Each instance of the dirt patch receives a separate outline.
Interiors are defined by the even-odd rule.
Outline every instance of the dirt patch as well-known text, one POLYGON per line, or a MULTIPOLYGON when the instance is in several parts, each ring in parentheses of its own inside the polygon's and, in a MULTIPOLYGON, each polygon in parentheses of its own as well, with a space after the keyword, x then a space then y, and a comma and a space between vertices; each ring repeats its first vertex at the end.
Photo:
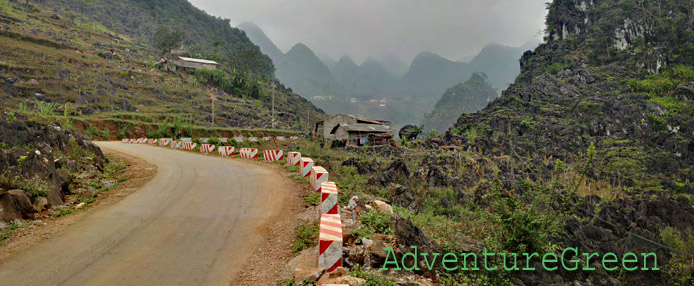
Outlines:
MULTIPOLYGON (((261 245, 264 245, 254 250, 254 253, 237 277, 233 280, 231 285, 276 285, 278 281, 293 277, 293 269, 289 269, 288 264, 295 256, 292 250, 295 240, 294 228, 302 222, 300 218, 306 211, 302 196, 310 192, 309 186, 298 182, 290 178, 290 174, 280 165, 272 164, 272 169, 285 176, 285 183, 288 187, 299 191, 284 200, 281 208, 282 212, 273 219, 274 223, 270 225, 258 229, 259 235, 266 237, 261 245)), ((269 164, 257 161, 249 161, 251 162, 268 166, 269 164)))
POLYGON ((24 221, 23 226, 16 231, 5 246, 0 247, 0 262, 4 261, 11 255, 26 249, 54 236, 62 231, 66 228, 76 223, 97 208, 102 208, 113 204, 137 190, 152 178, 157 172, 156 166, 150 164, 141 159, 117 152, 109 150, 108 152, 122 160, 129 162, 130 166, 125 170, 123 174, 128 180, 112 190, 99 194, 98 199, 89 206, 78 212, 66 216, 58 217, 51 217, 45 220, 24 221))

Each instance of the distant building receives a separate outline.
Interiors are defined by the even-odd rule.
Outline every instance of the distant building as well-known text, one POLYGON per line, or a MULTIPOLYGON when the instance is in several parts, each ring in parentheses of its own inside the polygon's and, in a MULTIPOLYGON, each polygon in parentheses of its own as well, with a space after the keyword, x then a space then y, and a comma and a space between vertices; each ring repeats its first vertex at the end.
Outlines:
POLYGON ((197 69, 204 69, 215 70, 219 64, 217 62, 209 60, 201 59, 190 58, 178 56, 174 59, 169 60, 170 63, 174 65, 175 70, 184 69, 182 70, 193 71, 197 69))
POLYGON ((389 125, 392 122, 386 121, 361 118, 356 116, 343 114, 337 114, 317 123, 313 132, 321 139, 327 141, 341 141, 348 145, 376 145, 387 144, 393 138, 394 134, 389 125))

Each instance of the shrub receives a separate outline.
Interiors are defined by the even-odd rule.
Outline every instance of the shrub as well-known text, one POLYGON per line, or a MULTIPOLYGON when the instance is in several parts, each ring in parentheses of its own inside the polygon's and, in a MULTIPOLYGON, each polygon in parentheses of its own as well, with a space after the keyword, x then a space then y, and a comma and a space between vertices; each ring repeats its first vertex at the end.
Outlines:
POLYGON ((306 224, 298 225, 295 229, 295 236, 296 240, 295 244, 293 248, 293 252, 298 253, 308 248, 312 247, 316 244, 319 227, 317 223, 312 224, 306 224))
POLYGON ((309 194, 303 198, 304 202, 306 205, 307 206, 313 206, 318 204, 319 203, 320 203, 321 198, 321 194, 319 193, 314 192, 309 194))

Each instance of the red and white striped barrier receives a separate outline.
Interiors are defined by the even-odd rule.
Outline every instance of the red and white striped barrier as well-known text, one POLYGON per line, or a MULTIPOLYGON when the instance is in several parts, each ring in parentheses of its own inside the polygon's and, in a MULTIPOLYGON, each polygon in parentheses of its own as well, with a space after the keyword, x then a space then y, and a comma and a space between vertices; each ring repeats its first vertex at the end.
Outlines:
POLYGON ((169 142, 170 144, 172 140, 171 138, 163 138, 159 139, 159 145, 160 147, 164 147, 168 146, 169 142))
POLYGON ((158 139, 148 139, 147 142, 148 144, 152 145, 157 143, 158 141, 158 139))
POLYGON ((129 139, 128 142, 130 144, 134 144, 136 141, 136 139, 129 139))
POLYGON ((210 153, 214 151, 215 147, 215 145, 211 144, 201 144, 200 152, 203 153, 210 153))
POLYGON ((282 150, 264 150, 264 161, 270 162, 281 161, 284 159, 283 152, 282 150))
POLYGON ((339 214, 338 203, 338 190, 334 182, 323 182, 321 185, 321 205, 320 209, 321 213, 319 214, 335 214, 335 215, 339 214))
POLYGON ((218 154, 221 156, 234 156, 235 148, 232 146, 218 146, 218 154))
POLYGON ((120 141, 123 143, 128 143, 129 141, 130 140, 125 138, 120 141))
POLYGON ((147 142, 147 138, 140 138, 137 143, 140 144, 146 144, 147 142))
POLYGON ((170 144, 170 148, 175 149, 180 149, 182 148, 182 144, 184 144, 180 141, 172 141, 170 144))
POLYGON ((253 159, 257 159, 258 157, 258 149, 252 148, 241 148, 239 151, 241 158, 253 159))
POLYGON ((327 269, 327 272, 332 272, 337 268, 342 266, 343 239, 342 234, 342 225, 339 215, 329 214, 322 214, 320 218, 319 243, 319 251, 318 268, 327 269))
POLYGON ((312 187, 314 191, 319 192, 321 192, 321 184, 328 181, 329 175, 326 169, 321 166, 314 166, 311 171, 310 178, 310 182, 312 187))
POLYGON ((287 161, 286 165, 289 166, 299 166, 301 157, 301 153, 299 152, 288 152, 287 155, 287 161))
POLYGON ((302 176, 305 177, 309 177, 311 173, 311 170, 314 165, 314 161, 310 158, 300 158, 300 171, 302 176))
POLYGON ((188 151, 192 151, 197 145, 196 143, 190 142, 184 142, 183 145, 183 149, 188 151))

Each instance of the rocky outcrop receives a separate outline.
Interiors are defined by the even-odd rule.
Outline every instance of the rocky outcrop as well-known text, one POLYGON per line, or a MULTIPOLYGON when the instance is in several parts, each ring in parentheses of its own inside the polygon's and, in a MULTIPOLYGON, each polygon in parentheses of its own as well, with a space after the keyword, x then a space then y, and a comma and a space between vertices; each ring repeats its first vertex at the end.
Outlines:
POLYGON ((0 205, 3 207, 0 211, 0 218, 6 222, 11 222, 18 219, 27 219, 32 218, 35 211, 29 197, 25 191, 21 190, 0 191, 0 205))
POLYGON ((84 135, 70 131, 54 125, 48 126, 33 122, 0 120, 0 142, 5 148, 0 150, 0 190, 4 208, 2 217, 4 221, 9 221, 19 218, 29 218, 31 214, 55 206, 59 206, 65 203, 65 196, 71 191, 70 186, 73 181, 70 172, 77 173, 84 169, 84 164, 89 165, 96 171, 104 169, 105 158, 101 150, 84 135), (55 158, 57 153, 61 154, 60 158, 55 158), (79 158, 69 158, 75 155, 79 158))

